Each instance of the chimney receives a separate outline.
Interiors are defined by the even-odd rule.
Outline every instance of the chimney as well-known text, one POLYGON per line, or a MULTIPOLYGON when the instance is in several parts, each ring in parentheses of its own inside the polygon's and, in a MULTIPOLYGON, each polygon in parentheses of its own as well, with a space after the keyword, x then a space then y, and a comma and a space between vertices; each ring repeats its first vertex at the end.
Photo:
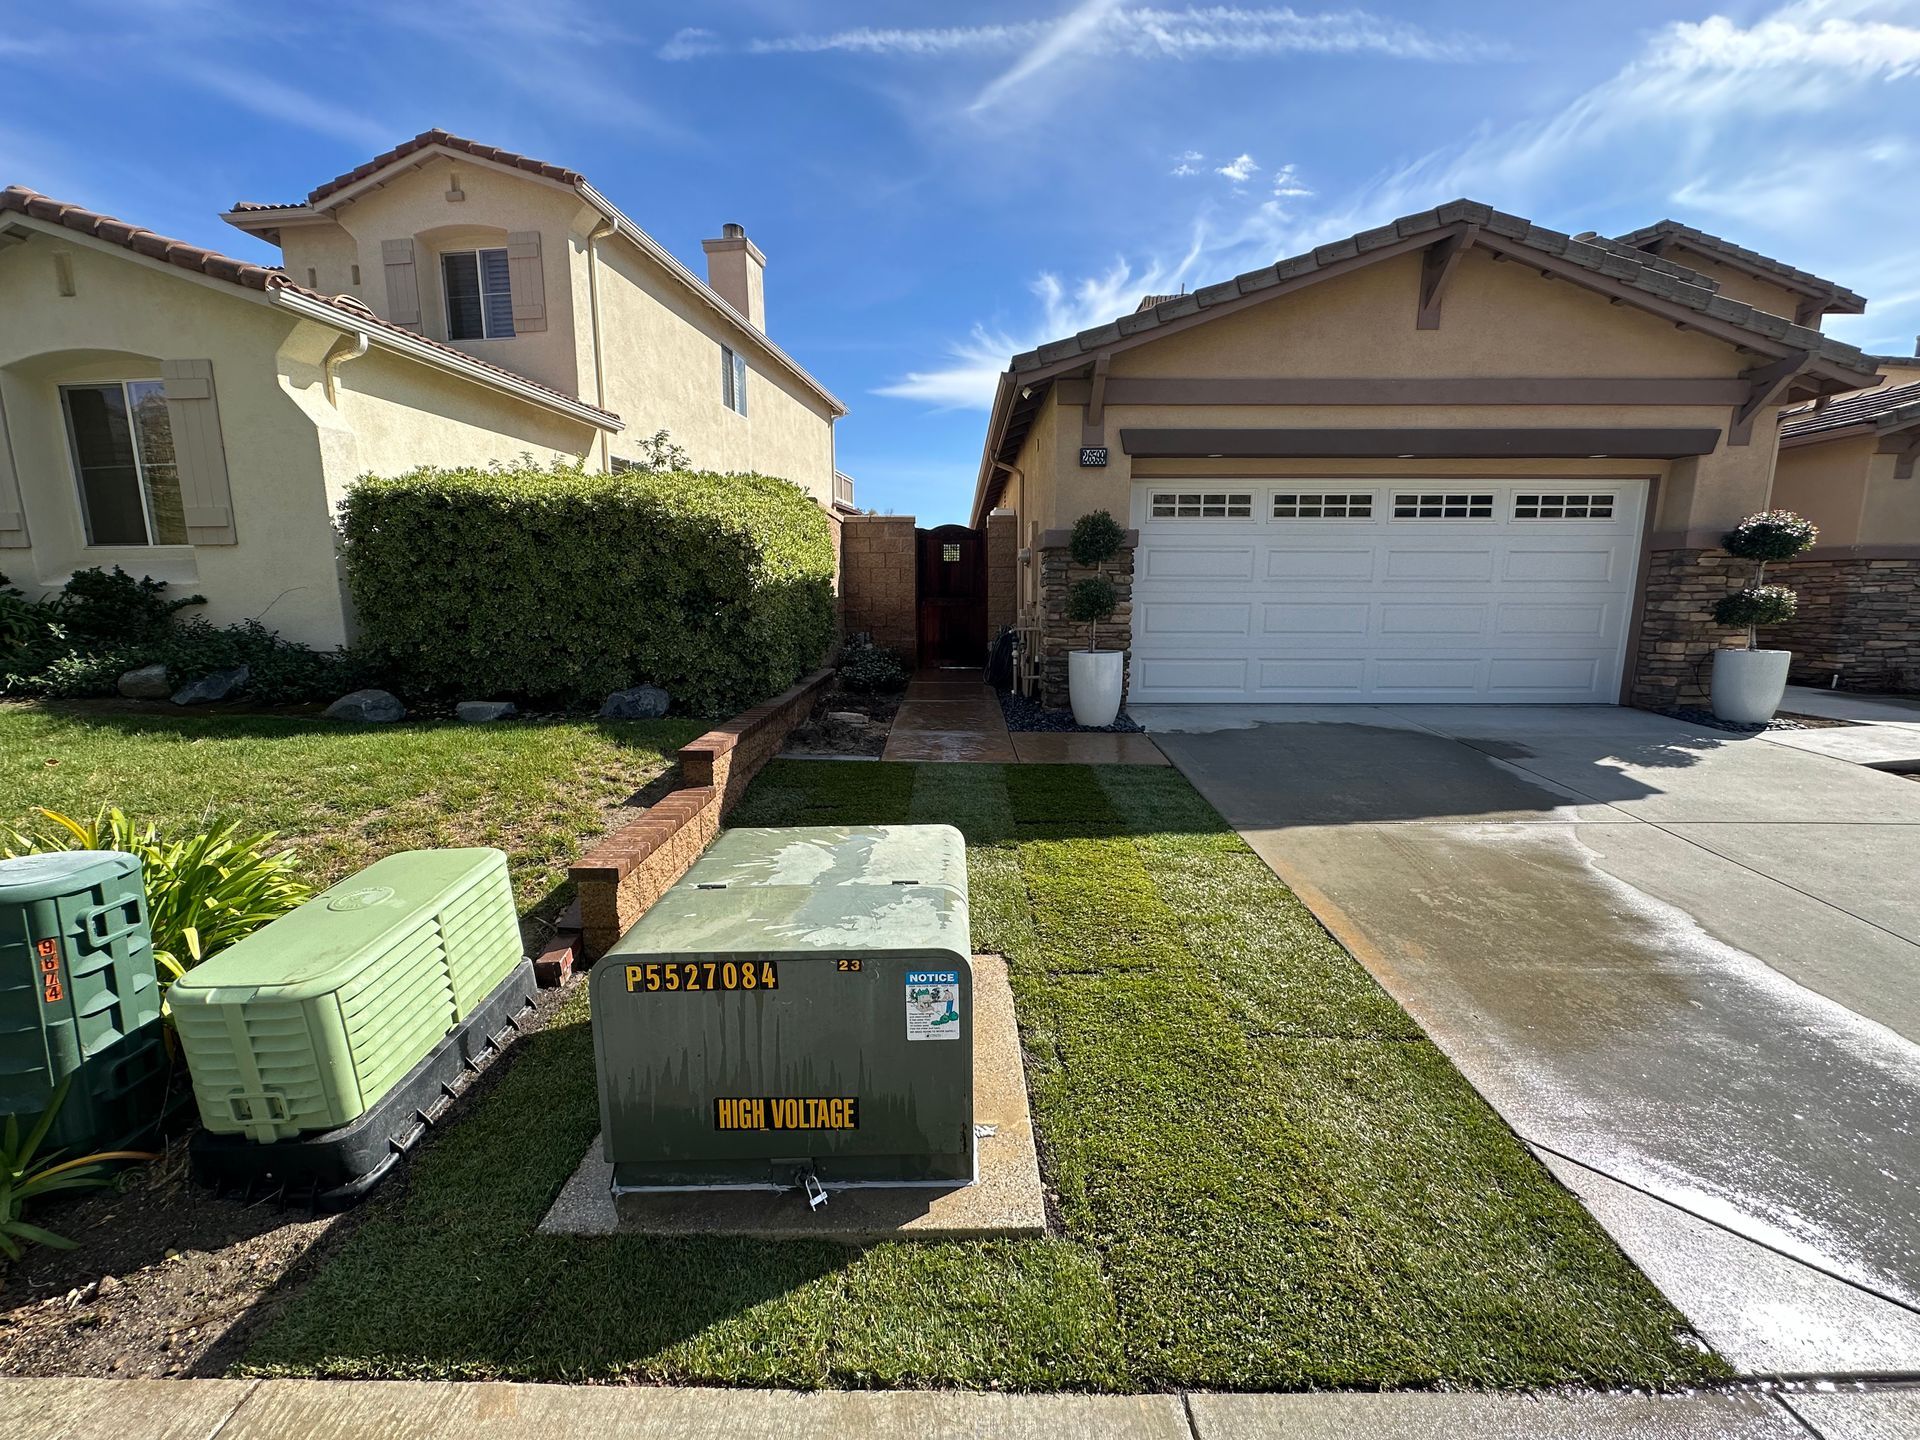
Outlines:
POLYGON ((765 332, 764 282, 765 256, 746 235, 743 227, 735 222, 723 225, 721 238, 702 241, 708 262, 708 285, 757 330, 765 332))

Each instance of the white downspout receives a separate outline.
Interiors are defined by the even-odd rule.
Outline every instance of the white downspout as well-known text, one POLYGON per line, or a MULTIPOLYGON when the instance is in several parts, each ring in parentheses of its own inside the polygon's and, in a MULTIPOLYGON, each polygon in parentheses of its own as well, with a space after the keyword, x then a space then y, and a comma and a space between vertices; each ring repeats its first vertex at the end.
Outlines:
POLYGON ((337 372, 340 366, 364 356, 370 347, 370 335, 364 331, 351 332, 352 342, 351 348, 341 349, 337 346, 328 353, 323 361, 324 391, 328 403, 338 409, 337 372))
MULTIPOLYGON (((603 411, 607 409, 600 310, 597 281, 597 254, 594 243, 615 233, 617 226, 613 221, 604 221, 586 237, 589 275, 590 321, 595 385, 596 407, 603 411)), ((610 472, 610 452, 607 432, 601 429, 598 433, 601 474, 610 472)))

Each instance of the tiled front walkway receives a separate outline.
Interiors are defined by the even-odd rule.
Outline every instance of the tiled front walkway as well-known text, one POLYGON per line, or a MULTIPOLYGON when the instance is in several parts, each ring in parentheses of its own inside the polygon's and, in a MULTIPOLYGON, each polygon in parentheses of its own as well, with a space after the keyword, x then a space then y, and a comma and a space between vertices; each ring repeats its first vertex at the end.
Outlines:
POLYGON ((1165 765, 1169 762, 1145 734, 1008 732, 997 696, 978 670, 935 670, 916 673, 895 718, 882 759, 889 761, 932 762, 1117 764, 1165 765))

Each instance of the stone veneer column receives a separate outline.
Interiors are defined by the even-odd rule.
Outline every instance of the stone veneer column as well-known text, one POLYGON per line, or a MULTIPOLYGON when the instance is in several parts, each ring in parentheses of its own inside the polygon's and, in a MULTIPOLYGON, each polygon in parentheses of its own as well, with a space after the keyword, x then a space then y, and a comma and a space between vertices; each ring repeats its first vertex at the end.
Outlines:
POLYGON ((917 663, 917 576, 916 529, 914 517, 846 516, 841 526, 841 598, 845 632, 870 634, 875 644, 896 651, 911 670, 917 663))
POLYGON ((1067 594, 1076 581, 1101 572, 1114 583, 1119 598, 1112 618, 1097 629, 1100 648, 1130 650, 1132 581, 1137 532, 1129 530, 1122 552, 1098 571, 1073 564, 1067 547, 1068 531, 1048 531, 1043 535, 1039 553, 1040 574, 1041 650, 1039 673, 1041 704, 1054 709, 1069 705, 1068 652, 1089 646, 1089 626, 1066 618, 1067 594))
POLYGON ((1920 557, 1823 556, 1816 554, 1768 566, 1767 581, 1792 586, 1799 594, 1799 610, 1793 622, 1761 630, 1762 644, 1793 651, 1792 678, 1801 683, 1828 685, 1837 674, 1840 688, 1920 690, 1920 557))
POLYGON ((996 510, 989 515, 985 529, 985 540, 987 551, 987 637, 990 644, 1008 627, 1015 623, 1018 611, 1018 518, 1010 511, 996 510))
POLYGON ((1721 549, 1686 549, 1657 550, 1648 556, 1644 606, 1631 701, 1636 706, 1658 710, 1686 706, 1703 706, 1707 702, 1713 650, 1728 644, 1744 644, 1744 630, 1716 626, 1711 615, 1714 604, 1726 594, 1742 587, 1752 575, 1752 562, 1737 559, 1721 549))

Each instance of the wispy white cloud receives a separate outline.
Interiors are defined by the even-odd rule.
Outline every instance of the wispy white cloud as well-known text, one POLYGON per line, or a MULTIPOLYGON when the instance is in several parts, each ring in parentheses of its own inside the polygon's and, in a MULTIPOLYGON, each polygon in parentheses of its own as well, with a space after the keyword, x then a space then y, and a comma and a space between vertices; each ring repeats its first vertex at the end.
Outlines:
POLYGON ((1424 61, 1462 61, 1490 58, 1506 53, 1502 43, 1457 33, 1437 33, 1411 23, 1377 17, 1359 9, 1303 14, 1289 7, 1193 6, 1181 9, 1120 6, 1116 0, 1088 0, 1059 21, 1033 21, 950 27, 858 27, 838 31, 751 38, 741 47, 753 54, 815 54, 835 52, 881 56, 931 57, 1006 53, 1045 43, 1069 24, 1083 53, 1183 60, 1260 57, 1293 54, 1361 54, 1424 61))
POLYGON ((1251 155, 1243 152, 1233 160, 1222 166, 1216 168, 1215 173, 1237 184, 1244 184, 1261 168, 1251 155))
POLYGON ((655 52, 660 60, 672 62, 683 61, 718 53, 725 48, 715 31, 699 27, 683 27, 655 52))
POLYGON ((1103 323, 1133 309, 1144 294, 1166 292, 1186 283, 1203 247, 1203 235, 1197 231, 1187 252, 1171 263, 1153 262, 1142 268, 1118 258, 1103 272, 1068 283, 1045 271, 1029 287, 1036 304, 1035 313, 1017 327, 976 324, 967 338, 951 346, 945 361, 876 389, 875 394, 919 402, 937 410, 990 408, 997 383, 1011 356, 1043 343, 1103 323))
POLYGON ((1178 159, 1169 173, 1177 177, 1188 177, 1200 174, 1205 157, 1202 152, 1195 150, 1186 150, 1178 159))
POLYGON ((251 69, 235 69, 210 60, 180 58, 169 67, 175 76, 258 116, 361 147, 382 149, 393 141, 393 130, 376 122, 364 110, 337 104, 251 69))
POLYGON ((968 109, 975 114, 991 109, 1042 73, 1072 57, 1085 55, 1089 44, 1107 25, 1119 10, 1120 0, 1083 0, 1011 66, 982 89, 968 109))

